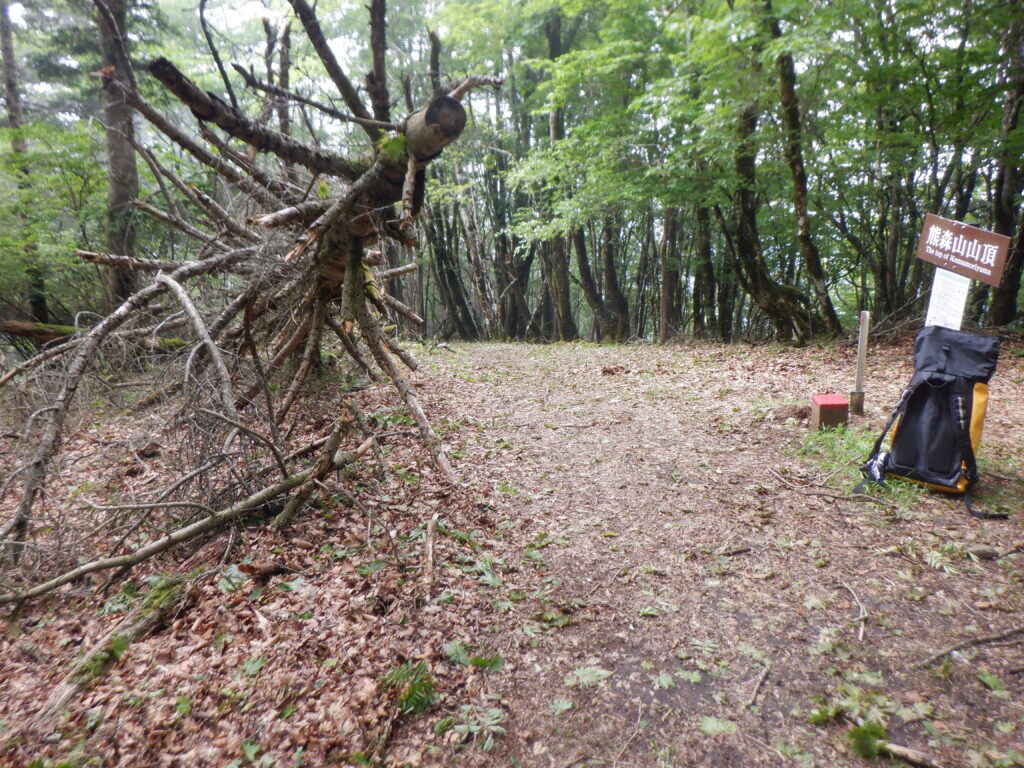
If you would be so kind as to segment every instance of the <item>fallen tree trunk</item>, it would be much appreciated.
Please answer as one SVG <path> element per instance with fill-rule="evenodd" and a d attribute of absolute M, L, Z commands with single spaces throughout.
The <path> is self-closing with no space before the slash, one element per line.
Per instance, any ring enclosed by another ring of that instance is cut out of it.
<path fill-rule="evenodd" d="M 27 337 L 41 345 L 71 337 L 77 334 L 83 335 L 87 334 L 89 329 L 80 329 L 73 326 L 11 320 L 0 321 L 0 333 L 21 337 Z M 189 342 L 181 338 L 167 337 L 142 338 L 141 345 L 149 349 L 171 351 L 187 347 Z"/>
<path fill-rule="evenodd" d="M 76 697 L 120 660 L 133 644 L 140 641 L 167 623 L 168 619 L 180 609 L 187 595 L 184 580 L 179 576 L 164 579 L 143 598 L 142 605 L 135 609 L 74 662 L 66 675 L 52 690 L 42 708 L 31 721 L 30 729 L 39 732 L 49 732 L 52 723 L 71 703 Z"/>

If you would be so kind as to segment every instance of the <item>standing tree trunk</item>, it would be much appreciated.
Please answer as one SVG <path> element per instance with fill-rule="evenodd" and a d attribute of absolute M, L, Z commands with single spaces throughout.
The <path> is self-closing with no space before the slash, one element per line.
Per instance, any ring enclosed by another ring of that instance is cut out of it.
<path fill-rule="evenodd" d="M 588 255 L 586 241 L 586 234 L 582 228 L 576 228 L 574 232 L 572 238 L 580 280 L 585 299 L 593 312 L 596 329 L 596 336 L 598 340 L 605 338 L 613 338 L 615 331 L 615 317 L 604 301 L 595 280 Z"/>
<path fill-rule="evenodd" d="M 0 53 L 3 59 L 4 91 L 8 122 L 8 126 L 11 130 L 11 148 L 14 156 L 23 157 L 27 152 L 27 146 L 20 130 L 24 121 L 18 84 L 17 66 L 14 56 L 13 38 L 9 12 L 9 3 L 5 0 L 0 0 Z M 50 318 L 46 295 L 43 270 L 36 265 L 37 255 L 35 244 L 27 244 L 25 248 L 26 261 L 28 265 L 26 270 L 30 288 L 28 300 L 32 316 L 37 322 L 48 323 Z M 30 185 L 28 165 L 22 165 L 17 172 L 18 177 L 17 184 L 20 193 L 25 193 Z M 18 214 L 24 218 L 24 210 Z"/>
<path fill-rule="evenodd" d="M 695 250 L 697 263 L 693 294 L 693 331 L 695 336 L 705 336 L 714 325 L 716 298 L 716 285 L 714 265 L 712 259 L 710 213 L 707 206 L 698 206 L 696 211 L 697 227 L 695 242 Z"/>
<path fill-rule="evenodd" d="M 1011 134 L 1017 130 L 1024 94 L 1024 23 L 1019 12 L 1005 38 L 1004 47 L 1007 56 L 1006 71 L 1006 94 L 1000 131 L 1000 143 L 993 204 L 993 220 L 995 232 L 1013 237 L 1017 214 L 1016 198 L 1024 187 L 1024 170 L 1018 167 L 1021 155 L 1009 146 Z M 988 318 L 991 325 L 1007 325 L 1017 318 L 1017 304 L 1024 264 L 1024 244 L 1019 232 L 1005 264 L 1001 285 L 994 291 Z M 1024 12 L 1024 1 L 1014 0 L 1013 4 L 1019 11 Z"/>
<path fill-rule="evenodd" d="M 754 134 L 759 117 L 758 106 L 751 102 L 744 109 L 739 120 L 739 141 L 735 157 L 735 166 L 740 184 L 735 203 L 735 252 L 745 276 L 745 286 L 753 300 L 775 327 L 777 337 L 784 340 L 793 337 L 800 343 L 805 342 L 811 332 L 807 310 L 808 299 L 795 288 L 774 282 L 765 263 L 759 237 L 757 222 L 756 167 L 757 148 Z"/>
<path fill-rule="evenodd" d="M 613 225 L 611 220 L 606 220 L 602 232 L 602 259 L 604 288 L 608 303 L 615 320 L 615 330 L 612 338 L 616 341 L 622 342 L 628 340 L 630 335 L 629 308 L 627 299 L 621 289 L 618 277 L 616 260 L 618 231 Z"/>
<path fill-rule="evenodd" d="M 579 335 L 573 314 L 570 293 L 568 254 L 564 237 L 558 236 L 550 241 L 544 251 L 545 275 L 552 304 L 554 333 L 559 341 L 569 341 L 577 339 Z M 563 49 L 561 14 L 557 9 L 552 12 L 546 27 L 549 58 L 553 61 L 562 55 Z M 549 114 L 549 137 L 552 145 L 564 137 L 564 118 L 560 107 L 553 107 Z"/>
<path fill-rule="evenodd" d="M 797 238 L 802 258 L 807 268 L 818 304 L 823 314 L 829 334 L 834 337 L 843 332 L 837 314 L 829 296 L 819 252 L 810 231 L 807 196 L 807 178 L 803 157 L 800 107 L 796 92 L 796 72 L 792 55 L 787 52 L 779 55 L 775 61 L 779 78 L 783 128 L 785 136 L 784 153 L 791 172 L 793 184 L 794 209 L 797 220 Z M 778 20 L 772 13 L 771 0 L 765 0 L 772 37 L 778 40 L 782 35 Z"/>
<path fill-rule="evenodd" d="M 132 203 L 138 196 L 139 182 L 135 152 L 133 147 L 134 133 L 132 110 L 126 102 L 123 91 L 110 85 L 112 78 L 106 77 L 104 115 L 107 152 L 108 178 L 108 194 L 106 248 L 111 253 L 127 256 L 135 256 L 135 230 Z M 128 0 L 109 0 L 108 5 L 116 28 L 112 28 L 107 17 L 101 15 L 99 22 L 101 59 L 103 68 L 121 82 L 128 82 L 130 64 L 122 60 L 121 51 L 127 50 L 128 39 L 126 35 Z M 136 283 L 134 271 L 112 268 L 109 274 L 109 294 L 114 306 L 118 305 L 134 292 Z"/>
<path fill-rule="evenodd" d="M 659 338 L 663 343 L 681 332 L 680 323 L 680 257 L 678 251 L 678 211 L 672 207 L 665 210 L 660 258 L 659 334 Z M 694 296 L 696 302 L 700 300 L 696 297 L 700 286 L 695 285 Z"/>

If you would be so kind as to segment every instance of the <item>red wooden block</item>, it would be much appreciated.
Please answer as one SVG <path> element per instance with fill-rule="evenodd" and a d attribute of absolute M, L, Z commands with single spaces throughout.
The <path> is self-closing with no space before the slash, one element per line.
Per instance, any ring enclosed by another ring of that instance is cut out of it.
<path fill-rule="evenodd" d="M 849 405 L 846 397 L 838 394 L 818 394 L 811 397 L 811 429 L 818 430 L 844 425 L 848 422 Z"/>

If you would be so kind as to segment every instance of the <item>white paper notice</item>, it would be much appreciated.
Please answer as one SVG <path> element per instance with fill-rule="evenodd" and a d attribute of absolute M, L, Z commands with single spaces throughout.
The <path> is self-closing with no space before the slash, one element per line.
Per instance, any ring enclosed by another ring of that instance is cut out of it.
<path fill-rule="evenodd" d="M 925 324 L 945 327 L 956 330 L 960 329 L 963 315 L 966 305 L 971 279 L 940 268 L 936 268 Z"/>

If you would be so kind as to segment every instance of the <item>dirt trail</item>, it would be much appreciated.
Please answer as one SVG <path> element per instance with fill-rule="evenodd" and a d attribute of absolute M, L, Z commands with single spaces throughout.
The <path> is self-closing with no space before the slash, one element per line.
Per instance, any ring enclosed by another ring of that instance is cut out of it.
<path fill-rule="evenodd" d="M 507 666 L 480 684 L 507 711 L 507 734 L 493 753 L 460 752 L 459 764 L 542 766 L 652 766 L 867 765 L 846 745 L 847 724 L 811 725 L 807 717 L 822 695 L 852 713 L 884 712 L 892 741 L 923 750 L 945 765 L 1013 765 L 1024 727 L 1019 646 L 968 651 L 939 677 L 913 666 L 947 644 L 1020 624 L 1022 555 L 978 564 L 966 558 L 963 547 L 985 543 L 1003 553 L 1021 541 L 1021 514 L 1002 524 L 972 521 L 957 503 L 932 495 L 886 497 L 889 507 L 833 498 L 850 492 L 844 463 L 861 458 L 859 446 L 807 458 L 799 454 L 808 433 L 795 406 L 817 392 L 844 392 L 850 388 L 852 349 L 726 348 L 714 345 L 660 348 L 635 347 L 480 345 L 433 353 L 424 376 L 434 408 L 465 425 L 458 435 L 457 468 L 491 508 L 502 536 L 495 551 L 502 583 L 493 588 L 497 616 L 488 631 L 467 641 L 503 653 Z M 987 502 L 1020 506 L 1024 489 L 1018 457 L 1023 440 L 1021 358 L 1006 353 L 996 380 L 983 457 L 1005 474 L 990 483 Z M 869 365 L 867 426 L 879 424 L 911 372 L 905 345 L 875 352 Z"/>

